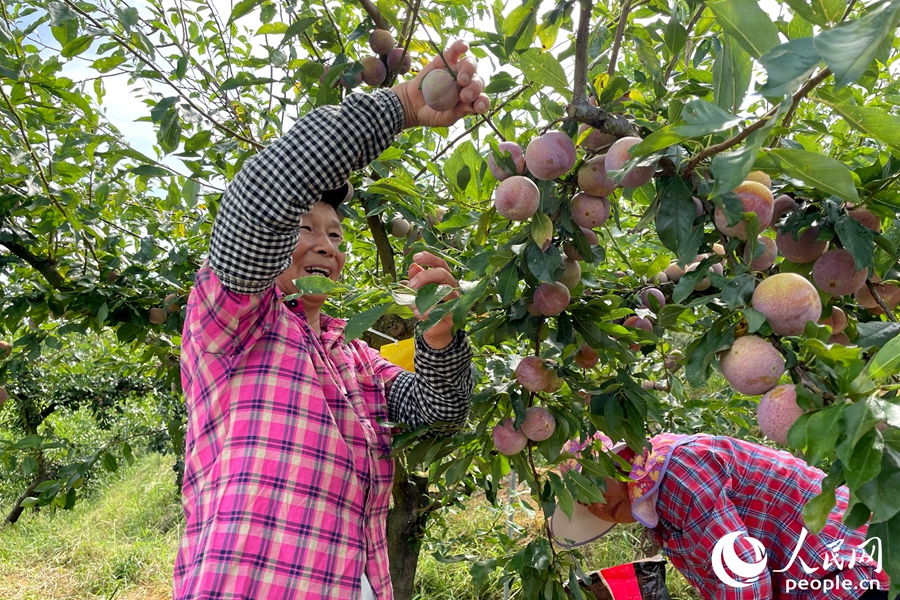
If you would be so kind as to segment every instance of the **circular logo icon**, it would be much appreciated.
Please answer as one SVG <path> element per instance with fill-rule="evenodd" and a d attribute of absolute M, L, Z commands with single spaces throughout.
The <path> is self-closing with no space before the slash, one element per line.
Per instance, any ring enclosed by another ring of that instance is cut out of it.
<path fill-rule="evenodd" d="M 766 553 L 762 543 L 755 538 L 746 535 L 746 540 L 754 550 L 755 562 L 751 563 L 744 562 L 737 554 L 735 550 L 735 541 L 745 534 L 739 531 L 730 533 L 719 539 L 714 548 L 712 557 L 713 569 L 718 579 L 730 587 L 739 588 L 746 587 L 757 579 L 762 572 L 766 570 L 767 562 Z M 744 581 L 739 581 L 731 576 L 725 569 L 726 567 L 732 574 Z"/>

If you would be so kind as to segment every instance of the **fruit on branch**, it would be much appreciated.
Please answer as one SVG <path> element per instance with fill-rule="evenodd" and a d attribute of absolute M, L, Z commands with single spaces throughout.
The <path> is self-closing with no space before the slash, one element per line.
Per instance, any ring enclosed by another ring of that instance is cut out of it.
<path fill-rule="evenodd" d="M 517 431 L 514 427 L 514 421 L 510 418 L 506 418 L 495 426 L 492 431 L 492 437 L 496 450 L 500 453 L 509 456 L 514 455 L 522 451 L 528 445 L 528 439 L 522 431 Z"/>
<path fill-rule="evenodd" d="M 772 182 L 769 175 L 761 171 L 752 171 L 747 175 L 746 180 L 749 181 L 753 181 L 761 184 L 771 190 L 772 186 Z"/>
<path fill-rule="evenodd" d="M 148 315 L 150 323 L 155 324 L 162 324 L 166 322 L 168 315 L 167 311 L 161 308 L 156 307 L 149 309 Z"/>
<path fill-rule="evenodd" d="M 839 344 L 845 346 L 849 346 L 853 345 L 851 341 L 844 331 L 836 334 L 832 334 L 829 339 L 829 343 L 834 344 Z"/>
<path fill-rule="evenodd" d="M 0 341 L 0 352 L 3 356 L 3 358 L 8 358 L 12 351 L 13 345 L 8 342 L 4 341 Z"/>
<path fill-rule="evenodd" d="M 695 217 L 699 217 L 701 215 L 705 213 L 705 209 L 701 200 L 696 197 L 692 197 L 693 202 L 695 211 Z"/>
<path fill-rule="evenodd" d="M 564 382 L 564 380 L 560 377 L 559 377 L 554 369 L 547 370 L 549 374 L 548 379 L 548 384 L 544 391 L 544 392 L 549 393 L 554 393 L 560 390 Z"/>
<path fill-rule="evenodd" d="M 535 178 L 542 180 L 553 180 L 569 172 L 575 164 L 576 156 L 576 149 L 574 143 L 569 136 L 560 131 L 550 131 L 532 140 L 526 148 L 525 153 L 526 164 L 528 169 Z"/>
<path fill-rule="evenodd" d="M 520 175 L 524 174 L 526 167 L 524 153 L 522 149 L 517 143 L 508 141 L 498 143 L 498 152 L 501 156 L 508 152 L 516 170 L 515 174 Z M 511 176 L 509 173 L 496 164 L 492 151 L 488 156 L 488 165 L 491 173 L 497 181 L 503 181 Z"/>
<path fill-rule="evenodd" d="M 383 83 L 387 75 L 387 70 L 385 65 L 379 57 L 369 56 L 363 58 L 360 62 L 364 68 L 361 75 L 362 79 L 367 85 L 374 86 L 378 86 Z"/>
<path fill-rule="evenodd" d="M 390 223 L 390 230 L 392 236 L 399 237 L 407 237 L 411 227 L 409 222 L 397 213 L 392 219 Z"/>
<path fill-rule="evenodd" d="M 584 132 L 590 129 L 592 131 L 581 141 L 580 146 L 588 150 L 597 151 L 610 146 L 618 139 L 613 135 L 598 131 L 592 128 L 588 125 L 583 123 L 579 125 L 577 138 L 580 139 Z"/>
<path fill-rule="evenodd" d="M 827 252 L 817 259 L 812 270 L 813 282 L 823 291 L 837 296 L 855 293 L 861 286 L 865 285 L 868 269 L 856 270 L 854 257 L 847 249 L 832 249 Z"/>
<path fill-rule="evenodd" d="M 530 179 L 524 176 L 512 176 L 500 183 L 494 192 L 494 207 L 500 215 L 510 220 L 517 221 L 525 221 L 531 218 L 538 210 L 540 203 L 540 193 L 536 184 Z"/>
<path fill-rule="evenodd" d="M 643 380 L 641 383 L 641 387 L 645 390 L 651 390 L 655 389 L 656 382 L 655 382 L 651 380 Z"/>
<path fill-rule="evenodd" d="M 595 349 L 585 344 L 573 355 L 574 363 L 581 368 L 588 369 L 595 367 L 599 361 L 599 356 Z"/>
<path fill-rule="evenodd" d="M 733 191 L 742 202 L 744 213 L 755 213 L 759 222 L 759 230 L 765 229 L 771 221 L 774 204 L 774 199 L 770 190 L 762 184 L 754 181 L 745 181 Z M 716 228 L 725 235 L 729 237 L 736 237 L 742 240 L 748 240 L 748 235 L 746 228 L 746 224 L 743 219 L 733 226 L 728 226 L 726 215 L 720 207 L 714 211 L 714 220 Z"/>
<path fill-rule="evenodd" d="M 605 162 L 606 162 L 605 155 L 600 155 L 584 162 L 577 172 L 578 182 L 579 187 L 585 192 L 594 196 L 605 196 L 612 193 L 616 187 L 616 181 L 607 177 Z"/>
<path fill-rule="evenodd" d="M 705 277 L 694 285 L 694 291 L 705 291 L 711 287 L 711 281 L 709 277 Z M 722 275 L 724 271 L 723 266 L 719 263 L 715 263 L 709 267 L 708 272 Z M 699 262 L 692 263 L 686 268 L 685 273 L 694 271 L 698 268 L 700 263 Z M 699 260 L 706 258 L 705 254 L 697 257 Z"/>
<path fill-rule="evenodd" d="M 712 248 L 715 254 L 719 256 L 725 256 L 725 249 L 723 245 L 718 243 L 714 243 L 713 245 L 712 243 Z"/>
<path fill-rule="evenodd" d="M 752 307 L 764 315 L 774 333 L 778 335 L 792 336 L 801 335 L 808 321 L 817 322 L 821 316 L 822 308 L 820 299 L 815 287 L 806 279 L 797 273 L 780 273 L 769 277 L 758 285 L 752 295 Z"/>
<path fill-rule="evenodd" d="M 531 441 L 539 442 L 547 439 L 554 433 L 556 426 L 556 422 L 554 417 L 546 408 L 535 406 L 527 409 L 525 413 L 525 419 L 520 428 L 521 432 Z"/>
<path fill-rule="evenodd" d="M 893 311 L 900 302 L 900 288 L 894 285 L 879 284 L 874 284 L 875 291 L 888 307 Z M 867 285 L 863 284 L 854 295 L 860 305 L 869 310 L 875 314 L 882 314 L 883 311 L 872 294 Z"/>
<path fill-rule="evenodd" d="M 559 314 L 566 309 L 571 299 L 569 288 L 560 282 L 544 283 L 536 288 L 534 295 L 534 303 L 537 310 L 544 316 L 554 316 Z"/>
<path fill-rule="evenodd" d="M 435 69 L 427 74 L 422 81 L 421 89 L 426 105 L 436 111 L 443 112 L 451 109 L 455 107 L 459 101 L 460 93 L 461 89 L 454 76 L 444 69 Z"/>
<path fill-rule="evenodd" d="M 648 319 L 634 315 L 625 319 L 623 326 L 627 328 L 641 329 L 650 332 L 654 331 L 653 330 L 652 322 Z"/>
<path fill-rule="evenodd" d="M 410 71 L 411 65 L 411 54 L 407 51 L 404 56 L 404 48 L 397 47 L 389 52 L 387 58 L 387 68 L 393 73 L 402 75 Z"/>
<path fill-rule="evenodd" d="M 867 228 L 876 232 L 881 232 L 881 219 L 876 215 L 863 206 L 858 208 L 853 208 L 847 211 L 848 216 L 855 220 Z"/>
<path fill-rule="evenodd" d="M 775 223 L 785 214 L 798 208 L 799 204 L 790 196 L 786 195 L 781 195 L 774 199 L 773 208 L 773 213 L 770 224 L 771 228 L 775 229 Z"/>
<path fill-rule="evenodd" d="M 848 323 L 848 319 L 846 314 L 840 307 L 834 306 L 832 309 L 831 314 L 827 317 L 822 317 L 819 321 L 820 324 L 829 326 L 832 330 L 832 337 L 844 331 Z"/>
<path fill-rule="evenodd" d="M 648 279 L 649 283 L 662 284 L 669 282 L 668 276 L 662 270 Z"/>
<path fill-rule="evenodd" d="M 582 192 L 575 195 L 571 203 L 570 210 L 571 217 L 575 224 L 582 228 L 591 229 L 602 226 L 606 221 L 610 214 L 610 204 L 608 200 L 605 196 L 595 196 Z"/>
<path fill-rule="evenodd" d="M 526 356 L 520 361 L 515 370 L 515 376 L 518 383 L 531 392 L 542 392 L 548 385 L 550 372 L 545 368 L 542 360 L 536 356 Z"/>
<path fill-rule="evenodd" d="M 813 261 L 825 253 L 829 242 L 816 240 L 820 230 L 819 226 L 815 225 L 809 228 L 796 239 L 793 233 L 784 232 L 781 228 L 777 231 L 775 240 L 779 253 L 792 262 L 800 264 Z"/>
<path fill-rule="evenodd" d="M 113 269 L 108 273 L 107 278 L 107 283 L 111 283 L 115 282 L 118 278 L 119 277 L 119 273 L 117 270 Z"/>
<path fill-rule="evenodd" d="M 685 272 L 677 263 L 673 262 L 666 268 L 663 272 L 666 276 L 670 282 L 677 283 L 681 278 Z"/>
<path fill-rule="evenodd" d="M 341 83 L 343 87 L 349 90 L 354 88 L 359 85 L 362 81 L 362 72 L 357 73 L 354 80 L 352 82 L 348 82 L 347 78 L 350 74 L 344 71 L 339 78 Z"/>
<path fill-rule="evenodd" d="M 617 140 L 609 149 L 606 155 L 605 166 L 607 171 L 615 171 L 620 170 L 631 159 L 630 148 L 642 141 L 639 137 L 624 137 Z M 655 164 L 635 168 L 618 183 L 619 187 L 630 188 L 634 188 L 643 186 L 651 180 L 656 170 Z"/>
<path fill-rule="evenodd" d="M 369 40 L 369 44 L 374 53 L 381 55 L 385 55 L 391 52 L 395 47 L 395 41 L 391 32 L 383 29 L 376 29 L 370 35 Z"/>
<path fill-rule="evenodd" d="M 743 255 L 745 264 L 748 264 L 752 270 L 762 271 L 767 270 L 774 265 L 777 254 L 777 247 L 774 240 L 760 235 L 757 239 L 756 252 L 762 251 L 762 254 L 751 260 L 750 251 L 751 244 L 746 244 Z"/>
<path fill-rule="evenodd" d="M 178 294 L 169 294 L 164 300 L 164 306 L 169 313 L 173 313 L 179 311 L 181 307 L 181 303 L 177 301 L 181 298 Z"/>
<path fill-rule="evenodd" d="M 650 298 L 652 297 L 656 299 L 660 308 L 666 305 L 666 300 L 664 295 L 660 289 L 651 287 L 643 290 L 640 295 L 642 306 L 649 308 L 652 308 Z"/>
<path fill-rule="evenodd" d="M 683 357 L 682 351 L 677 350 L 673 350 L 665 360 L 664 363 L 665 368 L 668 372 L 673 373 L 677 371 L 681 366 L 679 362 Z"/>
<path fill-rule="evenodd" d="M 563 284 L 570 290 L 574 289 L 580 282 L 582 271 L 578 261 L 566 256 L 562 257 L 562 266 L 564 267 L 564 271 L 557 281 Z"/>
<path fill-rule="evenodd" d="M 725 378 L 736 391 L 746 395 L 761 395 L 776 386 L 785 369 L 785 363 L 781 354 L 766 340 L 758 336 L 750 335 L 737 338 L 731 348 L 722 354 L 720 361 L 720 367 Z"/>
<path fill-rule="evenodd" d="M 757 420 L 760 428 L 765 436 L 779 444 L 786 445 L 788 441 L 787 438 L 789 429 L 804 412 L 797 404 L 795 385 L 779 385 L 763 395 L 757 407 Z"/>
<path fill-rule="evenodd" d="M 443 218 L 447 212 L 447 208 L 439 205 L 434 207 L 433 212 L 427 215 L 426 219 L 430 226 L 434 226 L 438 223 L 442 222 Z"/>

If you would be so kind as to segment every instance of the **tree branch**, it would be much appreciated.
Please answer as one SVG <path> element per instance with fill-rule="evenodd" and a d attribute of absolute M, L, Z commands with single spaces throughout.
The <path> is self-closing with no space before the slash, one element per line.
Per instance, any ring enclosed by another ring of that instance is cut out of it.
<path fill-rule="evenodd" d="M 69 286 L 68 281 L 58 272 L 49 259 L 37 256 L 24 246 L 17 241 L 2 239 L 0 244 L 7 248 L 14 255 L 23 260 L 44 277 L 47 282 L 54 288 L 61 291 L 66 290 Z"/>
<path fill-rule="evenodd" d="M 625 0 L 613 43 L 611 50 L 608 68 L 607 69 L 607 75 L 611 78 L 615 71 L 619 51 L 624 30 L 631 7 L 631 0 Z"/>
<path fill-rule="evenodd" d="M 397 281 L 396 266 L 394 258 L 394 252 L 382 223 L 378 215 L 371 215 L 366 217 L 367 223 L 372 234 L 378 255 L 384 267 L 384 272 L 390 275 L 395 282 Z"/>
<path fill-rule="evenodd" d="M 599 131 L 613 135 L 619 138 L 638 135 L 639 131 L 635 125 L 623 116 L 607 112 L 605 109 L 591 105 L 586 99 L 579 104 L 571 103 L 566 110 L 569 120 L 587 124 Z"/>
<path fill-rule="evenodd" d="M 893 312 L 887 305 L 881 297 L 871 280 L 867 279 L 865 284 L 878 305 L 883 311 L 888 320 L 893 322 L 897 322 L 897 318 L 894 316 Z"/>
<path fill-rule="evenodd" d="M 390 26 L 388 22 L 382 17 L 374 4 L 369 0 L 359 0 L 360 4 L 375 24 L 376 28 L 381 29 L 388 30 Z"/>
<path fill-rule="evenodd" d="M 782 122 L 782 127 L 788 128 L 801 100 L 816 86 L 832 73 L 829 68 L 825 68 L 814 77 L 807 81 L 793 97 L 792 104 L 785 116 Z"/>
<path fill-rule="evenodd" d="M 590 19 L 593 7 L 592 0 L 580 0 L 580 6 L 579 19 L 576 37 L 574 83 L 572 104 L 579 104 L 586 101 L 587 75 L 587 64 L 588 44 L 590 33 Z"/>

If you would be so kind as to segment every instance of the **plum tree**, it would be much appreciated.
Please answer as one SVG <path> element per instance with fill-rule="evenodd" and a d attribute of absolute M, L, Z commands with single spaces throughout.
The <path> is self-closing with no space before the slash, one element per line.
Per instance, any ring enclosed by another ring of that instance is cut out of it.
<path fill-rule="evenodd" d="M 408 73 L 411 67 L 412 61 L 411 55 L 408 51 L 404 53 L 404 49 L 399 47 L 393 49 L 388 53 L 386 62 L 388 70 L 392 73 L 399 74 L 403 74 Z"/>
<path fill-rule="evenodd" d="M 773 213 L 769 227 L 775 230 L 775 225 L 785 214 L 798 208 L 799 204 L 790 196 L 782 194 L 775 198 L 773 205 Z"/>
<path fill-rule="evenodd" d="M 569 290 L 573 290 L 580 283 L 582 271 L 578 261 L 566 256 L 562 257 L 562 264 L 564 268 L 564 271 L 557 281 L 566 286 Z"/>
<path fill-rule="evenodd" d="M 720 366 L 724 377 L 735 390 L 745 395 L 757 395 L 762 394 L 776 386 L 785 370 L 785 363 L 781 354 L 766 340 L 757 336 L 750 335 L 737 338 L 731 348 L 722 354 L 720 361 Z"/>
<path fill-rule="evenodd" d="M 760 230 L 768 226 L 772 218 L 774 203 L 774 199 L 770 190 L 764 185 L 755 181 L 745 181 L 733 191 L 742 202 L 744 213 L 755 213 L 758 219 Z M 729 237 L 736 237 L 742 240 L 747 240 L 746 224 L 743 219 L 733 226 L 728 226 L 726 215 L 720 207 L 714 211 L 714 219 L 717 229 Z"/>
<path fill-rule="evenodd" d="M 779 444 L 786 445 L 788 432 L 791 427 L 804 412 L 797 404 L 795 385 L 780 385 L 763 394 L 757 407 L 757 420 L 760 428 L 764 435 Z"/>
<path fill-rule="evenodd" d="M 372 51 L 379 55 L 386 55 L 392 51 L 395 47 L 395 41 L 393 35 L 390 31 L 383 29 L 375 29 L 370 35 L 369 40 L 369 44 Z"/>
<path fill-rule="evenodd" d="M 592 128 L 585 124 L 580 124 L 578 131 L 578 139 L 580 139 L 585 132 L 590 131 L 585 138 L 581 141 L 580 146 L 586 149 L 594 151 L 602 150 L 612 145 L 617 140 L 616 136 Z"/>
<path fill-rule="evenodd" d="M 856 269 L 853 255 L 845 249 L 832 249 L 827 252 L 817 259 L 812 270 L 813 281 L 822 291 L 839 296 L 855 293 L 865 282 L 867 275 L 867 269 Z"/>
<path fill-rule="evenodd" d="M 447 111 L 455 107 L 459 101 L 459 96 L 461 89 L 456 80 L 454 75 L 443 69 L 435 69 L 427 74 L 423 79 L 421 85 L 421 89 L 426 105 L 436 111 Z"/>
<path fill-rule="evenodd" d="M 584 369 L 590 369 L 595 367 L 599 361 L 599 356 L 596 350 L 584 343 L 579 350 L 574 354 L 573 359 L 577 366 Z"/>
<path fill-rule="evenodd" d="M 822 317 L 818 323 L 831 327 L 833 336 L 834 335 L 842 333 L 848 324 L 848 319 L 846 313 L 839 306 L 833 306 L 831 309 L 831 314 L 827 317 Z"/>
<path fill-rule="evenodd" d="M 796 273 L 778 273 L 762 281 L 755 289 L 752 296 L 752 307 L 765 316 L 773 332 L 779 335 L 795 336 L 802 334 L 808 321 L 818 322 L 822 309 L 820 298 L 814 287 L 807 279 Z"/>
<path fill-rule="evenodd" d="M 880 233 L 882 229 L 881 219 L 865 207 L 858 207 L 847 210 L 847 215 L 867 228 Z"/>
<path fill-rule="evenodd" d="M 561 131 L 550 131 L 532 140 L 526 148 L 525 153 L 526 164 L 529 172 L 536 178 L 540 180 L 552 180 L 566 174 L 574 166 L 576 158 L 576 149 L 574 143 L 570 137 Z"/>
<path fill-rule="evenodd" d="M 506 418 L 493 427 L 492 433 L 492 437 L 495 448 L 500 453 L 509 456 L 515 455 L 522 451 L 528 444 L 528 439 L 524 433 L 514 428 L 514 421 L 510 418 Z"/>
<path fill-rule="evenodd" d="M 750 244 L 746 244 L 743 256 L 745 264 L 749 264 L 750 268 L 754 270 L 761 271 L 767 270 L 773 266 L 778 253 L 776 243 L 773 239 L 760 235 L 757 239 L 757 245 L 756 250 L 757 256 L 751 260 L 750 253 Z"/>
<path fill-rule="evenodd" d="M 525 412 L 525 419 L 520 428 L 521 432 L 531 441 L 539 442 L 547 439 L 554 433 L 556 426 L 556 420 L 550 411 L 543 407 L 534 406 L 529 408 Z"/>
<path fill-rule="evenodd" d="M 559 282 L 543 283 L 534 290 L 534 304 L 539 313 L 545 316 L 552 316 L 560 314 L 568 307 L 571 297 L 569 288 Z"/>
<path fill-rule="evenodd" d="M 494 206 L 498 213 L 509 220 L 518 221 L 526 221 L 534 215 L 540 206 L 540 193 L 536 184 L 525 176 L 512 176 L 500 183 L 495 192 Z"/>
<path fill-rule="evenodd" d="M 522 149 L 517 143 L 508 141 L 498 143 L 498 151 L 501 155 L 508 153 L 516 168 L 516 175 L 523 175 L 526 169 L 524 153 Z M 498 166 L 495 161 L 492 153 L 488 155 L 488 164 L 490 172 L 498 181 L 503 181 L 512 175 Z"/>
<path fill-rule="evenodd" d="M 619 171 L 631 158 L 630 149 L 634 146 L 642 141 L 639 137 L 627 136 L 619 139 L 610 147 L 606 155 L 605 166 L 607 171 Z M 656 170 L 656 165 L 645 166 L 637 167 L 632 170 L 619 181 L 619 186 L 627 188 L 633 188 L 640 187 L 648 183 L 653 176 Z"/>
<path fill-rule="evenodd" d="M 787 259 L 796 263 L 805 263 L 813 261 L 825 253 L 828 246 L 828 241 L 817 240 L 820 230 L 819 226 L 814 225 L 803 231 L 798 237 L 791 232 L 785 232 L 781 229 L 777 230 L 775 241 L 779 253 Z"/>
<path fill-rule="evenodd" d="M 539 392 L 544 390 L 549 384 L 549 371 L 545 368 L 544 363 L 539 357 L 529 356 L 521 359 L 515 370 L 515 376 L 518 383 L 531 392 Z"/>
<path fill-rule="evenodd" d="M 605 162 L 605 155 L 602 155 L 586 160 L 578 170 L 577 175 L 578 184 L 581 189 L 588 194 L 595 196 L 605 196 L 614 192 L 616 188 L 616 184 L 615 180 L 607 177 Z"/>
<path fill-rule="evenodd" d="M 650 297 L 654 297 L 660 308 L 666 305 L 666 298 L 662 291 L 657 288 L 652 287 L 644 289 L 640 294 L 641 304 L 648 308 L 652 308 Z"/>
<path fill-rule="evenodd" d="M 575 195 L 571 203 L 570 209 L 572 220 L 580 227 L 588 229 L 593 229 L 602 226 L 606 221 L 610 214 L 610 204 L 606 197 L 601 196 L 599 197 L 582 192 Z"/>
<path fill-rule="evenodd" d="M 378 86 L 382 84 L 387 75 L 387 70 L 383 61 L 377 57 L 369 56 L 361 59 L 360 62 L 364 68 L 361 75 L 362 81 L 371 86 Z"/>

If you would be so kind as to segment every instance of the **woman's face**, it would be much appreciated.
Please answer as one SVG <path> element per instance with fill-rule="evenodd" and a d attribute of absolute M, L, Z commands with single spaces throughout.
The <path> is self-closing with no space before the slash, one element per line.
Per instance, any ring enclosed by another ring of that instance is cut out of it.
<path fill-rule="evenodd" d="M 343 239 L 341 222 L 334 208 L 329 204 L 319 201 L 314 204 L 309 212 L 303 215 L 298 243 L 292 255 L 292 265 L 278 277 L 277 282 L 281 290 L 288 294 L 297 293 L 298 289 L 294 284 L 295 279 L 315 275 L 325 276 L 335 281 L 338 280 L 346 260 L 346 254 L 339 249 Z M 324 302 L 325 295 L 303 296 L 304 301 Z"/>
<path fill-rule="evenodd" d="M 631 511 L 631 506 L 626 483 L 619 480 L 607 477 L 606 479 L 607 491 L 603 493 L 606 502 L 602 503 L 598 503 L 588 506 L 588 510 L 595 516 L 606 521 L 618 523 L 632 523 L 636 521 Z"/>

